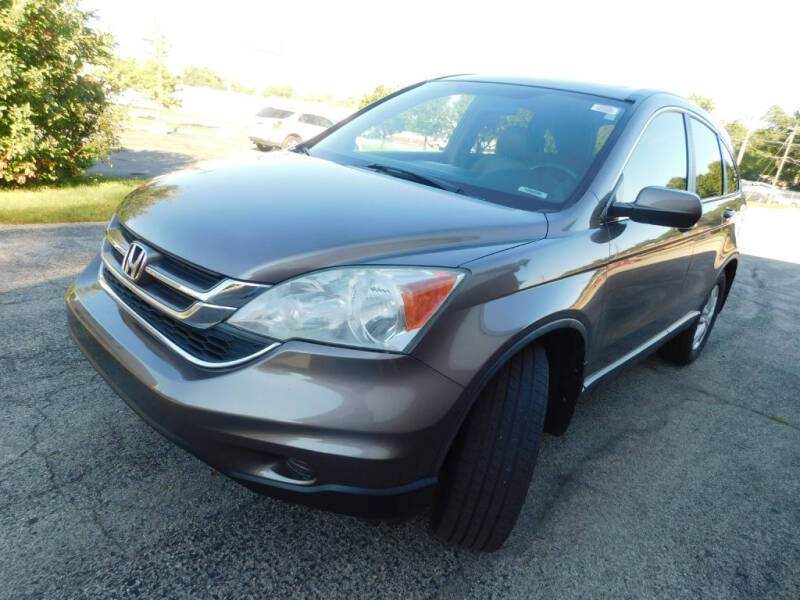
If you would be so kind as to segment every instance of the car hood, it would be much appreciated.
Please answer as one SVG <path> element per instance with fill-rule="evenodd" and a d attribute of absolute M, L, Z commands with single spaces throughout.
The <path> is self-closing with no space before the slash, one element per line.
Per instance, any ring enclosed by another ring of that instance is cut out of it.
<path fill-rule="evenodd" d="M 179 172 L 159 178 L 133 192 L 118 208 L 118 218 L 126 228 L 154 247 L 226 276 L 271 284 L 305 272 L 336 265 L 359 264 L 396 264 L 453 267 L 497 251 L 546 236 L 547 224 L 544 214 L 507 207 L 375 173 L 303 155 L 280 152 L 246 162 Z"/>

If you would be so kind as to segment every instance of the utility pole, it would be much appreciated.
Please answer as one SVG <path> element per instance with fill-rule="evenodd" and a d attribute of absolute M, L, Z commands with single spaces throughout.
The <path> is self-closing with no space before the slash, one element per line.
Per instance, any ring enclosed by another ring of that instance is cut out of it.
<path fill-rule="evenodd" d="M 777 170 L 776 174 L 773 180 L 773 187 L 776 187 L 778 184 L 780 175 L 785 163 L 787 159 L 792 146 L 795 135 L 797 131 L 798 127 L 795 126 L 790 129 L 790 133 L 788 139 L 786 143 L 786 147 L 782 158 Z"/>
<path fill-rule="evenodd" d="M 746 133 L 738 152 L 736 159 L 736 166 L 740 168 L 744 157 L 748 143 L 752 134 L 756 129 L 759 122 L 755 116 L 747 116 L 744 120 L 744 124 L 746 128 Z"/>
<path fill-rule="evenodd" d="M 164 38 L 159 29 L 157 30 L 155 36 L 154 47 L 155 53 L 157 77 L 156 82 L 156 121 L 161 121 L 161 105 L 163 97 L 163 91 L 162 68 L 164 56 Z"/>
<path fill-rule="evenodd" d="M 743 140 L 741 145 L 737 156 L 736 163 L 737 167 L 740 167 L 744 156 L 747 145 L 753 129 L 753 127 L 749 127 Z"/>

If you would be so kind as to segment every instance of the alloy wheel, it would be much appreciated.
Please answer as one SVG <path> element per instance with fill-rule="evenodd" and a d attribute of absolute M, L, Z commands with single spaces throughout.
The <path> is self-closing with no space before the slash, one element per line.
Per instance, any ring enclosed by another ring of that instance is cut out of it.
<path fill-rule="evenodd" d="M 701 311 L 696 327 L 693 339 L 692 349 L 695 350 L 701 345 L 709 330 L 715 313 L 719 296 L 719 285 L 715 285 L 712 289 L 706 302 Z"/>

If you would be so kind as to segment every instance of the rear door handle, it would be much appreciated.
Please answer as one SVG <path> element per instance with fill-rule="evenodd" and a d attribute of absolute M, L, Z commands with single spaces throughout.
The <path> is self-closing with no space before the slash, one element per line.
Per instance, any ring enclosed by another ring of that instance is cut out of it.
<path fill-rule="evenodd" d="M 737 212 L 731 209 L 727 209 L 723 211 L 722 216 L 725 221 L 732 219 L 735 215 L 736 213 Z"/>

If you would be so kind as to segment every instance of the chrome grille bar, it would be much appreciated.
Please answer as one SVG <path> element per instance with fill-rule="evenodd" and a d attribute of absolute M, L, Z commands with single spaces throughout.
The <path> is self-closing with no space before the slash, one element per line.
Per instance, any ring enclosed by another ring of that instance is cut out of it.
<path fill-rule="evenodd" d="M 146 265 L 145 272 L 162 283 L 202 303 L 238 308 L 257 295 L 270 287 L 269 285 L 245 282 L 228 278 L 223 279 L 208 290 L 202 290 L 197 288 L 177 274 L 168 272 L 157 263 Z M 106 231 L 106 239 L 121 256 L 125 256 L 128 250 L 129 244 L 119 228 L 109 227 Z"/>
<path fill-rule="evenodd" d="M 263 344 L 224 336 L 231 335 L 219 327 L 223 321 L 252 298 L 271 286 L 241 281 L 214 274 L 149 246 L 146 241 L 138 240 L 120 225 L 115 216 L 107 228 L 100 255 L 102 264 L 99 275 L 100 285 L 117 303 L 147 331 L 183 358 L 199 366 L 210 368 L 230 367 L 263 355 L 279 345 L 275 340 L 265 339 Z M 129 276 L 124 266 L 128 251 L 135 242 L 146 258 L 143 273 Z M 242 347 L 248 343 L 256 349 Z M 243 352 L 247 356 L 236 356 L 237 352 Z M 218 356 L 220 361 L 212 360 L 212 356 Z"/>
<path fill-rule="evenodd" d="M 211 362 L 200 359 L 187 352 L 178 346 L 139 315 L 132 309 L 120 298 L 116 294 L 109 285 L 101 272 L 98 276 L 99 283 L 103 290 L 111 296 L 119 306 L 143 328 L 151 335 L 184 359 L 196 365 L 207 368 L 214 368 L 216 369 L 230 367 L 244 363 L 265 354 L 279 346 L 279 343 L 270 343 L 256 353 L 234 360 L 222 362 Z"/>
<path fill-rule="evenodd" d="M 182 311 L 177 310 L 144 291 L 132 281 L 127 278 L 111 254 L 111 250 L 104 247 L 101 253 L 102 262 L 108 270 L 118 281 L 144 301 L 170 317 L 181 321 L 187 324 L 201 329 L 210 327 L 219 323 L 235 311 L 235 307 L 220 306 L 197 301 Z"/>

